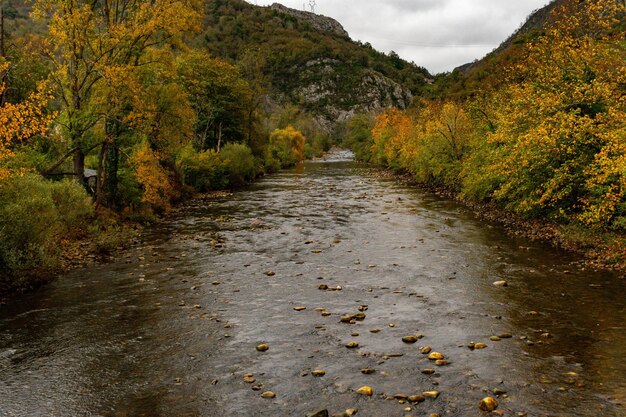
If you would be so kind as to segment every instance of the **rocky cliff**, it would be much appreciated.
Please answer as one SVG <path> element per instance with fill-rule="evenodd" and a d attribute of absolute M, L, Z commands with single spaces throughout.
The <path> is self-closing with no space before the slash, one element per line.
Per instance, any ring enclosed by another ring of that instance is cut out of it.
<path fill-rule="evenodd" d="M 256 77 L 267 82 L 268 102 L 280 105 L 294 105 L 312 115 L 319 124 L 330 131 L 337 122 L 343 121 L 360 112 L 377 112 L 392 106 L 406 109 L 414 96 L 421 94 L 426 89 L 431 76 L 426 69 L 405 61 L 395 54 L 386 54 L 375 50 L 368 44 L 352 41 L 341 24 L 333 19 L 275 4 L 269 7 L 254 6 L 242 0 L 208 0 L 206 24 L 202 39 L 212 54 L 236 62 L 253 62 L 260 67 L 261 76 Z"/>
<path fill-rule="evenodd" d="M 312 28 L 323 31 L 330 32 L 343 37 L 349 37 L 348 33 L 339 22 L 331 18 L 310 12 L 293 9 L 278 3 L 273 3 L 270 8 L 295 17 L 301 21 L 309 24 Z"/>
<path fill-rule="evenodd" d="M 328 58 L 319 58 L 291 68 L 291 87 L 285 90 L 282 99 L 286 101 L 298 103 L 306 109 L 316 114 L 318 123 L 329 130 L 335 123 L 347 120 L 359 113 L 368 112 L 377 112 L 388 107 L 407 108 L 413 99 L 413 94 L 399 83 L 371 69 L 360 70 L 347 68 L 341 60 Z"/>

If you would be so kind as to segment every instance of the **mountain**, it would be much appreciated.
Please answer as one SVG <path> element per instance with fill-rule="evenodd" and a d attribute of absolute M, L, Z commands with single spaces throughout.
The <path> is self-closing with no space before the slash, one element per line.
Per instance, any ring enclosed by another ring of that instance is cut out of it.
<path fill-rule="evenodd" d="M 204 32 L 199 40 L 213 55 L 238 63 L 245 69 L 252 61 L 261 67 L 262 77 L 255 78 L 267 80 L 269 95 L 274 102 L 281 104 L 294 104 L 313 114 L 321 126 L 330 129 L 338 122 L 349 118 L 358 112 L 374 112 L 392 106 L 406 109 L 415 95 L 421 95 L 433 79 L 426 69 L 403 60 L 395 53 L 384 54 L 375 50 L 369 44 L 352 41 L 341 24 L 331 18 L 293 9 L 277 4 L 267 7 L 254 6 L 242 0 L 208 0 L 207 5 Z"/>
<path fill-rule="evenodd" d="M 447 96 L 463 96 L 472 95 L 486 87 L 496 87 L 503 79 L 501 70 L 519 61 L 524 45 L 542 34 L 553 17 L 553 11 L 564 4 L 568 0 L 553 0 L 547 5 L 532 12 L 521 26 L 495 49 L 481 59 L 458 67 L 450 74 L 440 77 L 438 81 L 438 93 Z"/>

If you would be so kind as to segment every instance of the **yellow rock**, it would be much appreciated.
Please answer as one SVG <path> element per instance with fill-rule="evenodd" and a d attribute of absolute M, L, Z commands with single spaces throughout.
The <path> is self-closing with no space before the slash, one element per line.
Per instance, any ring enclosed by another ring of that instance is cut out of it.
<path fill-rule="evenodd" d="M 296 311 L 301 311 L 306 310 L 306 307 L 302 306 L 297 306 L 293 308 Z"/>
<path fill-rule="evenodd" d="M 486 397 L 481 400 L 479 404 L 479 408 L 483 411 L 485 411 L 489 412 L 493 411 L 497 408 L 499 404 L 498 403 L 494 398 L 490 397 Z"/>
<path fill-rule="evenodd" d="M 261 394 L 261 397 L 267 399 L 271 399 L 276 397 L 276 394 L 274 392 L 270 391 L 266 391 Z"/>
<path fill-rule="evenodd" d="M 311 372 L 312 375 L 316 377 L 321 377 L 325 375 L 327 373 L 323 370 L 315 370 Z"/>
<path fill-rule="evenodd" d="M 474 346 L 475 349 L 483 349 L 487 348 L 487 345 L 483 343 L 476 343 Z"/>
<path fill-rule="evenodd" d="M 256 350 L 262 352 L 264 352 L 268 350 L 269 349 L 269 345 L 267 344 L 260 344 L 256 346 Z"/>
<path fill-rule="evenodd" d="M 359 343 L 355 342 L 350 342 L 345 345 L 348 348 L 357 348 L 359 347 Z"/>
<path fill-rule="evenodd" d="M 444 355 L 438 352 L 433 352 L 428 355 L 428 359 L 433 360 L 442 360 L 446 357 Z"/>
<path fill-rule="evenodd" d="M 422 393 L 422 395 L 425 397 L 436 399 L 440 394 L 440 392 L 438 391 L 427 391 Z"/>
<path fill-rule="evenodd" d="M 373 391 L 371 387 L 369 386 L 363 386 L 356 391 L 356 393 L 362 395 L 371 396 L 373 395 Z"/>

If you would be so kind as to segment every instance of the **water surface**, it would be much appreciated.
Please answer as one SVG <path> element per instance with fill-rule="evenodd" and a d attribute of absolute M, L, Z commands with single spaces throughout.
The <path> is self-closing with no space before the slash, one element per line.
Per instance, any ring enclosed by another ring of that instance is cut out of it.
<path fill-rule="evenodd" d="M 309 162 L 295 169 L 267 177 L 244 190 L 220 198 L 195 200 L 162 224 L 147 232 L 143 243 L 111 263 L 70 272 L 36 294 L 21 297 L 0 308 L 0 416 L 303 416 L 312 409 L 328 409 L 331 414 L 358 407 L 358 416 L 481 416 L 477 403 L 496 388 L 507 393 L 496 398 L 507 416 L 626 416 L 626 292 L 623 278 L 612 273 L 583 270 L 572 265 L 576 259 L 541 245 L 508 237 L 499 227 L 482 222 L 457 203 L 419 192 L 341 154 L 327 161 Z M 436 389 L 441 395 L 414 406 L 387 399 L 398 393 L 409 395 Z M 450 363 L 437 368 L 418 348 L 427 345 L 444 354 Z M 365 320 L 350 324 L 340 323 L 341 314 L 356 314 L 361 305 L 367 305 Z M 401 337 L 418 333 L 426 336 L 415 344 L 403 344 Z M 353 392 L 364 384 L 374 389 L 371 399 Z M 484 342 L 488 348 L 471 351 L 468 342 Z M 514 337 L 492 342 L 489 337 L 509 333 Z M 260 392 L 275 391 L 276 399 L 262 399 Z M 267 353 L 256 352 L 258 343 L 270 344 Z M 309 374 L 314 368 L 327 371 L 322 378 Z M 506 289 L 492 285 L 496 280 L 508 280 Z M 341 287 L 341 291 L 321 291 L 318 286 Z M 255 383 L 244 383 L 244 374 L 254 374 Z M 344 347 L 350 340 L 360 343 L 356 350 Z M 362 368 L 374 368 L 375 374 L 362 375 Z M 434 368 L 435 375 L 421 374 L 423 368 Z M 324 318 L 317 307 L 333 314 Z"/>

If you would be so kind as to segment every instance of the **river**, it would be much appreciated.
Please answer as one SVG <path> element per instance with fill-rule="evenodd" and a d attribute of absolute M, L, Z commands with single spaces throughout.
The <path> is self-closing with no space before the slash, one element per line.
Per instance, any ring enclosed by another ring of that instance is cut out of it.
<path fill-rule="evenodd" d="M 142 243 L 110 263 L 71 271 L 37 293 L 18 297 L 0 308 L 0 416 L 304 416 L 313 409 L 326 409 L 332 414 L 356 407 L 359 416 L 482 416 L 477 403 L 485 396 L 495 397 L 504 416 L 626 417 L 626 287 L 624 278 L 614 273 L 585 270 L 574 264 L 575 258 L 534 242 L 509 237 L 499 226 L 485 223 L 457 203 L 418 191 L 338 152 L 325 161 L 307 162 L 292 170 L 271 175 L 232 195 L 195 200 L 144 234 Z M 438 390 L 439 396 L 414 405 L 394 396 L 419 394 Z M 448 363 L 438 367 L 419 349 L 428 346 L 444 355 Z M 365 314 L 350 323 L 340 323 L 342 315 Z M 364 385 L 373 388 L 372 397 L 354 392 Z M 416 343 L 403 343 L 403 336 L 420 335 Z M 469 342 L 487 344 L 485 349 L 468 349 Z M 323 376 L 312 376 L 313 369 L 326 371 Z M 265 391 L 272 391 L 276 398 L 262 398 Z M 256 351 L 260 343 L 270 348 L 264 352 Z M 506 280 L 509 286 L 496 286 L 493 282 Z"/>

